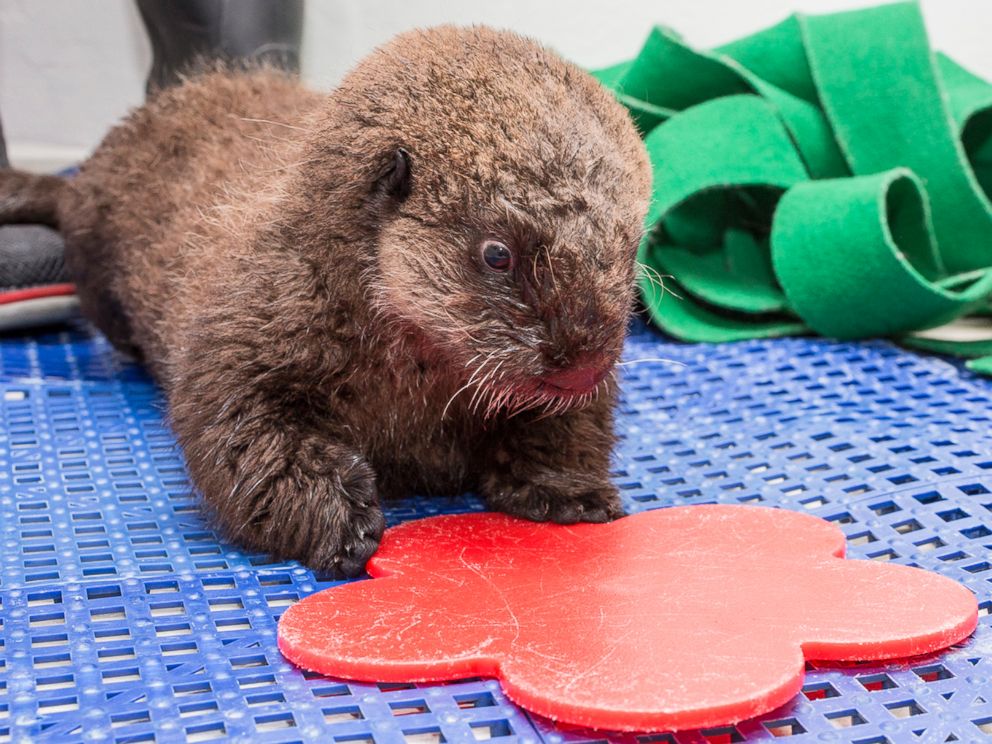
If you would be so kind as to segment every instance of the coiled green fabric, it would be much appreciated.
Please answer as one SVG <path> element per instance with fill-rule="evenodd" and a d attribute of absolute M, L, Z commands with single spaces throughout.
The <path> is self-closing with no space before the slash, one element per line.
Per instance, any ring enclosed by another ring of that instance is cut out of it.
<path fill-rule="evenodd" d="M 643 135 L 654 170 L 653 197 L 639 259 L 646 267 L 640 286 L 651 318 L 665 331 L 683 340 L 714 342 L 815 332 L 835 338 L 894 337 L 916 347 L 973 357 L 974 370 L 992 374 L 992 350 L 992 322 L 986 339 L 966 342 L 919 337 L 915 332 L 942 326 L 963 316 L 988 313 L 992 292 L 992 87 L 945 56 L 932 53 L 918 4 L 905 2 L 850 12 L 816 16 L 796 15 L 776 26 L 712 51 L 693 50 L 667 29 L 654 29 L 635 59 L 594 73 L 628 108 Z M 657 275 L 669 276 L 662 291 Z"/>

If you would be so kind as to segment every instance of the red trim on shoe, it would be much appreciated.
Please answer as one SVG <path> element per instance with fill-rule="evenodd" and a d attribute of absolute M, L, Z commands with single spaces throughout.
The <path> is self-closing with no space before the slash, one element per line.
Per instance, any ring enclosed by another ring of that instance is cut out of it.
<path fill-rule="evenodd" d="M 13 290 L 5 292 L 0 292 L 0 304 L 6 304 L 44 297 L 49 297 L 71 295 L 75 293 L 76 289 L 74 284 L 68 283 L 57 284 Z"/>

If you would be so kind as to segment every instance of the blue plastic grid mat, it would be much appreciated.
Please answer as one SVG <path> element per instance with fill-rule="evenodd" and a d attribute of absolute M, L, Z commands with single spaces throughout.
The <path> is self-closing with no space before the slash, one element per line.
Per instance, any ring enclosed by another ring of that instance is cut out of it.
<path fill-rule="evenodd" d="M 594 741 L 726 742 L 787 737 L 792 741 L 912 742 L 987 741 L 992 735 L 992 407 L 989 383 L 937 358 L 915 356 L 884 343 L 840 344 L 817 340 L 754 341 L 717 347 L 673 345 L 637 324 L 627 345 L 627 360 L 667 358 L 686 366 L 653 361 L 625 366 L 615 476 L 631 511 L 684 503 L 760 503 L 805 511 L 839 523 L 848 535 L 851 556 L 923 566 L 964 582 L 978 595 L 983 618 L 974 638 L 945 654 L 886 665 L 810 666 L 803 693 L 777 712 L 733 727 L 672 735 L 614 736 L 557 728 L 512 706 L 492 680 L 471 680 L 438 686 L 357 684 L 298 672 L 276 650 L 276 620 L 287 605 L 332 583 L 295 563 L 277 563 L 223 543 L 201 518 L 155 389 L 140 369 L 117 360 L 104 340 L 78 328 L 0 342 L 0 741 L 166 742 L 224 740 L 271 742 L 473 742 L 479 740 L 568 743 Z M 482 508 L 476 499 L 410 499 L 387 506 L 390 522 L 438 513 Z M 755 599 L 787 603 L 788 596 Z"/>

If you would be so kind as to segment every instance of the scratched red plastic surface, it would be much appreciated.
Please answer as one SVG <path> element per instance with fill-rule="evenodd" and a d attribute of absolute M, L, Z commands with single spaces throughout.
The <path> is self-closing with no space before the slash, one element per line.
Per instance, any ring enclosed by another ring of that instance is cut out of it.
<path fill-rule="evenodd" d="M 771 710 L 788 701 L 801 688 L 805 658 L 821 660 L 871 660 L 933 652 L 965 638 L 977 624 L 977 603 L 972 593 L 952 580 L 916 568 L 843 558 L 844 538 L 838 527 L 807 515 L 757 506 L 685 506 L 645 512 L 605 525 L 560 526 L 519 521 L 495 513 L 445 516 L 408 523 L 389 530 L 368 568 L 373 580 L 342 585 L 308 597 L 286 611 L 279 625 L 279 647 L 288 658 L 304 668 L 339 677 L 378 682 L 440 681 L 471 676 L 497 676 L 509 696 L 524 708 L 559 721 L 602 729 L 663 731 L 731 723 Z"/>

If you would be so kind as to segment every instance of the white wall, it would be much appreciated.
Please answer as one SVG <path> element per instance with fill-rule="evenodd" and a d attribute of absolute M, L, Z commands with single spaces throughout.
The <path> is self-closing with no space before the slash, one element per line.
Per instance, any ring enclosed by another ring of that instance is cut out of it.
<path fill-rule="evenodd" d="M 308 0 L 303 59 L 304 76 L 314 85 L 329 87 L 361 56 L 402 29 L 445 22 L 480 22 L 514 29 L 541 39 L 572 60 L 587 66 L 605 65 L 633 55 L 651 24 L 660 22 L 678 29 L 689 41 L 704 46 L 715 45 L 774 23 L 793 11 L 826 12 L 875 4 L 875 0 L 586 0 L 373 0 Z M 130 0 L 0 0 L 0 106 L 12 160 L 33 168 L 51 167 L 84 157 L 113 122 L 142 99 L 144 75 L 151 55 L 137 13 Z M 922 0 L 934 44 L 983 76 L 992 79 L 992 0 Z"/>

